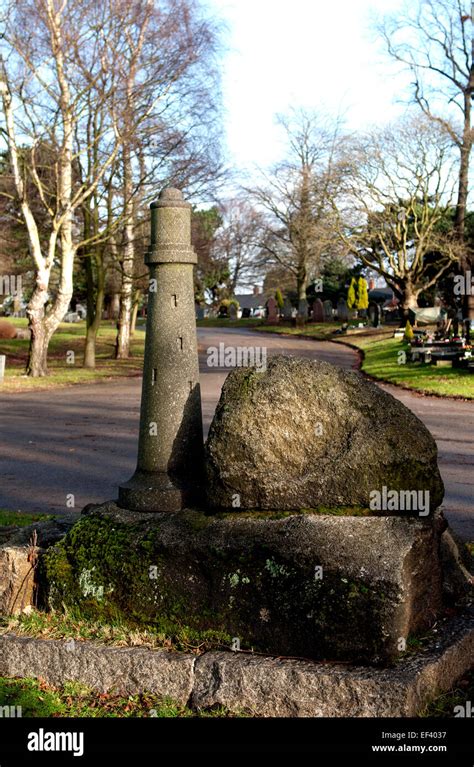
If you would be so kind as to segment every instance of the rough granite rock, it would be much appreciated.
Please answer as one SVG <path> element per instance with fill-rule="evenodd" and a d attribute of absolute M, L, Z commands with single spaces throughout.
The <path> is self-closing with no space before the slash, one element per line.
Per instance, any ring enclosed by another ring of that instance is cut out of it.
<path fill-rule="evenodd" d="M 36 594 L 37 580 L 36 576 L 37 564 L 43 551 L 63 538 L 77 519 L 77 515 L 66 515 L 60 519 L 40 521 L 21 528 L 12 526 L 6 527 L 0 527 L 0 615 L 18 614 L 36 604 Z"/>
<path fill-rule="evenodd" d="M 343 370 L 327 363 L 300 358 L 278 356 L 272 358 L 265 372 L 259 372 L 254 368 L 243 368 L 232 371 L 226 380 L 209 433 L 206 450 L 208 504 L 213 508 L 244 509 L 292 509 L 352 505 L 369 506 L 372 490 L 428 491 L 431 511 L 442 503 L 444 488 L 437 464 L 437 446 L 431 434 L 420 420 L 399 401 L 357 373 Z M 387 510 L 387 514 L 410 512 Z"/>
<path fill-rule="evenodd" d="M 266 658 L 221 652 L 210 652 L 197 659 L 195 677 L 191 702 L 194 708 L 204 709 L 219 705 L 236 712 L 247 710 L 262 717 L 409 717 L 416 716 L 433 697 L 453 688 L 462 675 L 471 668 L 474 651 L 474 621 L 472 617 L 460 617 L 444 627 L 443 639 L 433 638 L 423 652 L 401 660 L 392 668 L 386 669 L 311 663 L 301 660 Z"/>
<path fill-rule="evenodd" d="M 430 628 L 441 610 L 441 571 L 438 553 L 440 536 L 446 524 L 441 515 L 420 519 L 401 517 L 345 516 L 303 513 L 233 513 L 209 516 L 190 510 L 173 513 L 130 512 L 110 503 L 90 509 L 62 541 L 43 556 L 44 579 L 51 606 L 61 611 L 63 604 L 86 616 L 122 615 L 125 620 L 191 627 L 194 631 L 216 631 L 228 647 L 233 637 L 239 638 L 243 649 L 318 659 L 387 663 L 400 655 L 399 639 Z"/>
<path fill-rule="evenodd" d="M 188 700 L 191 693 L 195 655 L 160 650 L 153 650 L 141 647 L 129 648 L 102 646 L 80 641 L 41 640 L 7 634 L 0 637 L 0 676 L 19 677 L 39 676 L 51 685 L 59 686 L 68 681 L 77 681 L 102 693 L 113 690 L 125 694 L 136 694 L 146 691 L 169 698 L 184 705 Z"/>
<path fill-rule="evenodd" d="M 61 685 L 68 681 L 77 681 L 101 692 L 114 691 L 123 694 L 150 692 L 200 710 L 223 706 L 237 714 L 245 712 L 263 717 L 415 717 L 435 696 L 452 689 L 471 665 L 474 652 L 474 619 L 468 612 L 442 624 L 442 631 L 433 634 L 422 650 L 402 658 L 394 667 L 387 669 L 313 662 L 295 659 L 264 657 L 253 654 L 211 651 L 200 656 L 138 647 L 119 648 L 69 640 L 41 640 L 9 634 L 0 636 L 0 676 L 41 678 L 54 685 Z"/>

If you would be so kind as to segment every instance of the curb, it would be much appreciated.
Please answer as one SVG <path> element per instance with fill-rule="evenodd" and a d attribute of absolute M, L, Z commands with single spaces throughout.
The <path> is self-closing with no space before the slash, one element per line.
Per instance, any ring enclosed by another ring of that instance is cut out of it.
<path fill-rule="evenodd" d="M 261 656 L 243 652 L 209 651 L 200 656 L 172 651 L 133 647 L 102 646 L 86 641 L 38 639 L 10 634 L 0 636 L 0 677 L 40 677 L 55 687 L 73 679 L 101 692 L 111 691 L 132 694 L 147 691 L 199 710 L 222 706 L 237 714 L 245 712 L 261 717 L 415 717 L 433 697 L 452 688 L 472 666 L 474 655 L 474 616 L 473 612 L 457 617 L 444 626 L 443 635 L 436 638 L 420 653 L 403 658 L 390 669 Z"/>

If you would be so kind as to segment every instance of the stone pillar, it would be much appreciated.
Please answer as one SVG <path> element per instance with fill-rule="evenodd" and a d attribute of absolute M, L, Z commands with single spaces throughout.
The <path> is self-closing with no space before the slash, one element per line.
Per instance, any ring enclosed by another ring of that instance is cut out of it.
<path fill-rule="evenodd" d="M 198 260 L 191 246 L 191 206 L 185 202 L 179 189 L 166 188 L 162 191 L 157 202 L 151 204 L 151 246 L 145 258 L 150 270 L 150 276 L 137 469 L 133 477 L 119 488 L 119 506 L 132 510 L 156 512 L 177 510 L 199 503 L 203 476 L 203 434 L 195 316 L 193 266 Z"/>

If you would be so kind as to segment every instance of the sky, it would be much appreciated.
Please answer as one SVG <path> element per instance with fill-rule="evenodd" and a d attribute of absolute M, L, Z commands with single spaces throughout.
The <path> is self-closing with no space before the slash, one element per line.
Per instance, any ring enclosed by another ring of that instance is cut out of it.
<path fill-rule="evenodd" d="M 406 93 L 407 79 L 387 57 L 370 26 L 370 12 L 384 13 L 396 10 L 402 0 L 208 0 L 210 6 L 223 20 L 227 28 L 226 38 L 227 48 L 223 63 L 223 95 L 229 163 L 239 171 L 251 171 L 255 165 L 263 168 L 278 160 L 284 152 L 283 136 L 275 121 L 275 114 L 288 111 L 291 106 L 313 109 L 344 115 L 348 129 L 357 130 L 387 122 L 406 110 L 406 105 L 400 103 Z"/>

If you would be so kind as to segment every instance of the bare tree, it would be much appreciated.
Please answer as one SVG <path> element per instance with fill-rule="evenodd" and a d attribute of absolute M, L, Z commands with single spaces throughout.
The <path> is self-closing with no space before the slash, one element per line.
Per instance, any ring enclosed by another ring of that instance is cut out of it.
<path fill-rule="evenodd" d="M 218 36 L 213 20 L 204 16 L 197 0 L 108 0 L 108 15 L 114 18 L 114 32 L 109 38 L 108 60 L 118 75 L 113 105 L 118 118 L 118 128 L 120 135 L 120 162 L 117 169 L 120 178 L 122 218 L 121 239 L 117 242 L 122 276 L 121 296 L 116 349 L 117 358 L 129 357 L 130 333 L 136 264 L 136 217 L 158 185 L 173 183 L 187 189 L 188 194 L 204 189 L 209 182 L 220 170 L 218 131 L 218 92 L 214 62 Z"/>
<path fill-rule="evenodd" d="M 335 244 L 337 240 L 337 228 L 332 220 L 334 214 L 331 200 L 338 190 L 344 176 L 345 160 L 340 152 L 341 137 L 339 120 L 334 121 L 317 114 L 303 111 L 294 111 L 287 117 L 280 117 L 280 123 L 285 131 L 288 143 L 288 155 L 286 160 L 278 164 L 266 175 L 264 183 L 255 189 L 247 190 L 259 210 L 265 215 L 266 223 L 264 234 L 260 243 L 270 262 L 277 263 L 293 274 L 296 284 L 300 313 L 306 314 L 306 292 L 310 278 L 320 275 L 322 260 Z"/>
<path fill-rule="evenodd" d="M 98 37 L 91 43 L 91 31 L 98 28 L 85 23 L 94 13 L 94 5 L 84 0 L 78 4 L 55 0 L 17 0 L 6 8 L 0 81 L 0 87 L 5 123 L 4 131 L 16 192 L 27 231 L 31 257 L 35 268 L 35 286 L 27 311 L 31 332 L 31 341 L 27 372 L 34 377 L 47 374 L 47 353 L 50 339 L 64 316 L 72 296 L 74 256 L 80 243 L 75 242 L 75 216 L 84 202 L 96 189 L 117 152 L 116 136 L 110 123 L 103 131 L 109 140 L 102 145 L 102 160 L 95 176 L 86 183 L 80 183 L 76 170 L 79 157 L 74 148 L 75 136 L 79 128 L 86 99 L 101 63 Z M 46 247 L 42 244 L 39 225 L 28 194 L 29 183 L 33 184 L 42 203 L 48 231 Z M 49 145 L 54 159 L 45 175 L 38 166 L 36 149 L 41 143 Z M 58 282 L 54 298 L 50 295 L 52 271 L 56 262 L 59 266 Z M 27 137 L 31 150 L 21 158 L 20 143 Z M 80 75 L 86 68 L 91 74 L 87 81 Z"/>
<path fill-rule="evenodd" d="M 459 256 L 460 244 L 449 221 L 456 181 L 453 165 L 452 146 L 443 128 L 423 117 L 402 120 L 396 125 L 365 137 L 353 150 L 355 160 L 352 178 L 346 180 L 345 194 L 337 201 L 340 235 L 347 249 L 367 266 L 385 278 L 401 301 L 402 308 L 406 311 L 417 308 L 420 293 L 434 285 Z"/>
<path fill-rule="evenodd" d="M 261 246 L 264 229 L 264 217 L 244 198 L 235 198 L 221 204 L 222 226 L 218 229 L 213 245 L 213 249 L 220 258 L 224 258 L 228 266 L 228 272 L 227 289 L 230 297 L 234 295 L 238 287 L 243 288 L 253 287 L 258 279 L 262 277 L 267 260 Z"/>
<path fill-rule="evenodd" d="M 418 0 L 407 5 L 404 11 L 385 17 L 378 27 L 385 41 L 390 55 L 408 69 L 412 77 L 412 97 L 427 117 L 443 127 L 459 151 L 459 167 L 456 206 L 456 231 L 461 242 L 465 241 L 465 224 L 469 187 L 469 171 L 474 135 L 472 123 L 472 101 L 474 90 L 473 30 L 472 5 L 468 0 Z M 460 254 L 461 267 L 465 271 L 472 268 L 473 262 L 472 255 L 466 247 Z M 466 315 L 474 320 L 474 296 L 466 296 Z"/>

